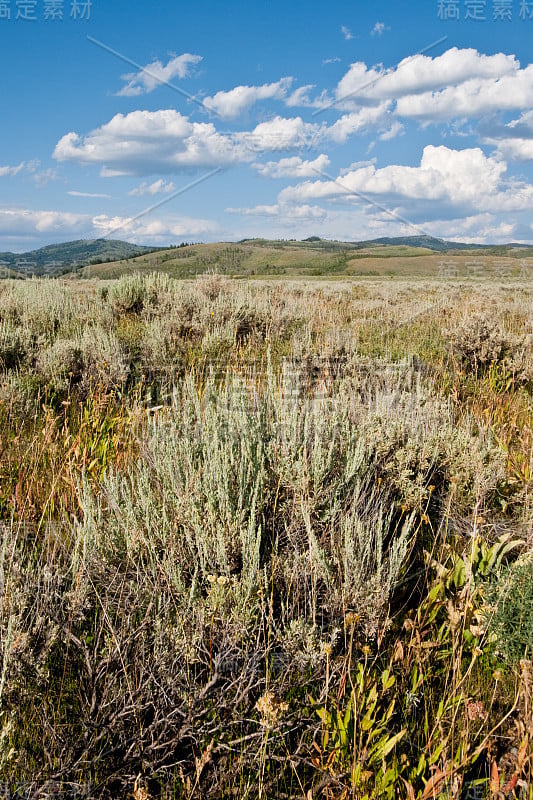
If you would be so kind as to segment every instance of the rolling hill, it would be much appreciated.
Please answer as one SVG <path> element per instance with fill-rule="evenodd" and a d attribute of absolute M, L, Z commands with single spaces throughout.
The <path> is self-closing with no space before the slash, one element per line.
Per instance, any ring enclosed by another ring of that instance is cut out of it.
<path fill-rule="evenodd" d="M 24 254 L 0 253 L 0 265 L 4 276 L 40 274 L 59 275 L 74 272 L 80 276 L 112 279 L 128 273 L 162 271 L 179 278 L 189 278 L 210 271 L 236 277 L 298 276 L 319 277 L 366 276 L 405 277 L 426 277 L 437 276 L 478 277 L 482 274 L 519 275 L 533 267 L 533 248 L 523 244 L 482 245 L 451 242 L 427 236 L 391 238 L 387 237 L 365 241 L 332 241 L 313 236 L 303 241 L 288 240 L 245 239 L 238 242 L 224 242 L 175 246 L 170 248 L 153 248 L 112 240 L 82 240 L 49 246 Z"/>
<path fill-rule="evenodd" d="M 524 268 L 524 262 L 533 269 L 533 248 L 470 246 L 453 243 L 449 249 L 445 249 L 446 242 L 425 237 L 380 240 L 368 242 L 336 242 L 312 237 L 304 241 L 271 241 L 263 239 L 246 239 L 235 243 L 227 242 L 192 245 L 144 254 L 129 260 L 122 260 L 85 268 L 80 272 L 84 277 L 115 278 L 133 271 L 143 273 L 162 271 L 174 277 L 187 279 L 209 271 L 235 277 L 305 276 L 339 278 L 350 276 L 421 277 L 481 277 L 480 272 L 486 275 L 519 275 Z"/>
<path fill-rule="evenodd" d="M 154 247 L 147 247 L 116 240 L 98 239 L 96 240 L 78 240 L 65 243 L 51 245 L 35 250 L 20 254 L 8 252 L 0 254 L 0 265 L 26 274 L 40 274 L 44 273 L 59 274 L 91 263 L 122 260 L 154 251 Z"/>

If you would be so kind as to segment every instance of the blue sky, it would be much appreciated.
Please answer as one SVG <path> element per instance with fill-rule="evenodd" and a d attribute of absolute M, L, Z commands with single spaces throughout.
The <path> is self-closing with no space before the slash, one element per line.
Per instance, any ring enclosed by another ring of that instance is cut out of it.
<path fill-rule="evenodd" d="M 533 241 L 533 0 L 430 0 L 408 4 L 299 0 L 245 4 L 240 2 L 144 3 L 128 0 L 8 0 L 0 4 L 0 40 L 2 129 L 0 143 L 0 251 L 23 251 L 54 242 L 108 236 L 159 246 L 189 241 L 236 240 L 247 237 L 304 238 L 311 235 L 348 240 L 421 233 L 471 242 Z"/>

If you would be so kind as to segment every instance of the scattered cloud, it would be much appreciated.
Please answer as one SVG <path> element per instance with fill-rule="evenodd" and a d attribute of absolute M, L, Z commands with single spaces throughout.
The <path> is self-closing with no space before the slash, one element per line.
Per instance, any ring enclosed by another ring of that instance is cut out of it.
<path fill-rule="evenodd" d="M 60 162 L 72 162 L 84 165 L 100 165 L 102 177 L 112 177 L 124 175 L 145 175 L 177 173 L 193 169 L 226 166 L 255 158 L 254 154 L 242 146 L 238 147 L 230 137 L 219 134 L 212 123 L 194 123 L 177 111 L 169 109 L 152 112 L 146 111 L 135 111 L 126 115 L 118 114 L 107 123 L 83 137 L 72 131 L 62 137 L 55 147 L 54 158 Z"/>
<path fill-rule="evenodd" d="M 519 119 L 513 120 L 504 125 L 497 123 L 489 123 L 481 129 L 486 132 L 482 140 L 486 143 L 497 146 L 498 153 L 504 158 L 520 161 L 526 161 L 533 160 L 533 111 L 522 113 Z"/>
<path fill-rule="evenodd" d="M 13 176 L 18 174 L 26 168 L 26 162 L 22 162 L 16 166 L 0 166 L 0 177 Z"/>
<path fill-rule="evenodd" d="M 339 171 L 339 175 L 342 176 L 354 171 L 360 169 L 367 167 L 371 167 L 375 165 L 377 160 L 376 158 L 372 158 L 374 159 L 358 161 L 354 162 L 347 167 L 343 168 Z"/>
<path fill-rule="evenodd" d="M 377 21 L 371 31 L 372 36 L 376 35 L 381 36 L 385 30 L 389 30 L 388 29 L 383 22 Z"/>
<path fill-rule="evenodd" d="M 391 113 L 391 105 L 390 101 L 386 101 L 374 106 L 369 106 L 363 107 L 356 111 L 342 116 L 331 126 L 327 130 L 327 138 L 339 144 L 345 143 L 353 135 L 371 131 L 389 129 L 394 122 Z"/>
<path fill-rule="evenodd" d="M 228 134 L 218 133 L 213 123 L 194 123 L 174 109 L 154 111 L 136 111 L 126 115 L 118 114 L 107 123 L 84 136 L 71 132 L 61 138 L 55 148 L 54 157 L 57 161 L 100 166 L 101 177 L 114 177 L 131 175 L 146 176 L 157 174 L 176 174 L 204 168 L 222 167 L 253 162 L 258 154 L 316 147 L 329 135 L 327 126 L 303 121 L 301 117 L 286 118 L 279 116 L 258 124 L 252 130 Z"/>
<path fill-rule="evenodd" d="M 182 79 L 189 75 L 193 67 L 202 60 L 202 56 L 186 53 L 171 59 L 165 66 L 160 60 L 155 60 L 136 73 L 130 73 L 122 76 L 122 80 L 127 83 L 116 95 L 131 97 L 150 93 L 160 86 L 170 82 L 176 77 Z"/>
<path fill-rule="evenodd" d="M 310 161 L 306 161 L 297 156 L 282 159 L 279 161 L 271 161 L 265 164 L 256 164 L 254 165 L 260 175 L 271 178 L 306 177 L 311 177 L 328 168 L 330 161 L 329 156 L 322 154 L 315 159 Z"/>
<path fill-rule="evenodd" d="M 29 161 L 24 161 L 15 166 L 0 166 L 0 177 L 13 176 L 23 173 L 32 176 L 32 180 L 38 188 L 42 188 L 48 185 L 51 181 L 59 179 L 56 171 L 50 168 L 45 170 L 40 170 L 41 162 L 37 159 Z"/>
<path fill-rule="evenodd" d="M 39 171 L 35 171 L 32 177 L 35 184 L 38 188 L 45 188 L 51 182 L 59 179 L 59 176 L 56 170 L 52 168 L 47 168 L 49 169 Z"/>
<path fill-rule="evenodd" d="M 395 121 L 390 110 L 390 101 L 375 106 L 369 106 L 343 116 L 332 125 L 307 122 L 300 116 L 287 118 L 278 115 L 256 125 L 253 129 L 229 134 L 220 134 L 213 123 L 196 123 L 172 109 L 156 111 L 135 111 L 126 115 L 118 114 L 107 123 L 84 136 L 71 132 L 62 137 L 56 145 L 54 157 L 57 161 L 99 166 L 101 177 L 168 175 L 195 170 L 256 162 L 257 155 L 278 152 L 315 149 L 325 142 L 345 143 L 351 136 L 375 131 L 380 132 L 389 139 L 401 132 L 401 125 Z M 143 191 L 147 194 L 161 193 L 166 185 L 158 182 L 150 192 L 145 185 Z"/>
<path fill-rule="evenodd" d="M 182 216 L 154 217 L 150 215 L 137 219 L 133 217 L 83 214 L 53 210 L 7 209 L 0 208 L 0 235 L 6 235 L 23 243 L 36 237 L 56 239 L 60 237 L 92 237 L 96 238 L 114 234 L 118 237 L 127 236 L 129 240 L 137 242 L 164 243 L 171 239 L 188 238 L 217 235 L 218 225 L 210 220 Z"/>
<path fill-rule="evenodd" d="M 147 241 L 152 243 L 163 242 L 168 242 L 169 238 L 189 238 L 209 235 L 214 236 L 218 230 L 218 225 L 209 220 L 186 217 L 157 217 L 149 216 L 140 218 L 121 216 L 98 215 L 92 218 L 91 222 L 96 235 L 100 237 L 106 237 L 110 235 L 125 236 L 132 242 Z"/>
<path fill-rule="evenodd" d="M 404 133 L 404 125 L 397 120 L 395 120 L 389 129 L 380 134 L 379 138 L 383 141 L 387 141 L 392 139 L 399 135 Z"/>
<path fill-rule="evenodd" d="M 323 107 L 332 103 L 332 99 L 325 89 L 316 97 L 311 99 L 309 95 L 310 91 L 315 88 L 313 84 L 300 87 L 295 90 L 289 95 L 285 101 L 285 106 L 291 107 L 323 108 Z"/>
<path fill-rule="evenodd" d="M 427 202 L 431 201 L 431 217 L 453 209 L 466 215 L 482 211 L 497 213 L 524 210 L 530 207 L 533 202 L 533 186 L 505 177 L 507 164 L 496 157 L 487 157 L 480 148 L 454 150 L 444 146 L 427 145 L 424 149 L 420 164 L 416 167 L 391 164 L 377 170 L 373 164 L 355 169 L 336 180 L 307 182 L 285 188 L 280 192 L 279 200 L 283 202 L 304 203 L 318 199 L 323 200 L 360 201 L 361 196 L 373 198 L 392 208 L 400 208 L 400 213 L 421 213 L 428 216 Z"/>
<path fill-rule="evenodd" d="M 498 151 L 506 158 L 518 161 L 529 161 L 533 160 L 533 139 L 527 139 L 512 138 L 508 139 L 504 139 L 498 142 Z"/>
<path fill-rule="evenodd" d="M 0 234 L 19 235 L 53 234 L 80 233 L 86 229 L 88 216 L 69 212 L 21 209 L 0 209 Z"/>
<path fill-rule="evenodd" d="M 351 40 L 354 38 L 352 33 L 349 28 L 343 25 L 341 28 L 341 31 L 344 36 L 345 40 Z"/>
<path fill-rule="evenodd" d="M 244 218 L 264 217 L 276 225 L 321 223 L 324 233 L 341 230 L 334 215 L 345 214 L 341 225 L 347 225 L 349 214 L 357 214 L 362 226 L 371 227 L 371 219 L 400 228 L 403 220 L 423 220 L 437 235 L 458 236 L 476 238 L 506 237 L 523 229 L 508 214 L 529 211 L 533 203 L 533 188 L 524 177 L 513 177 L 507 163 L 533 161 L 533 64 L 522 67 L 515 55 L 499 52 L 488 56 L 472 48 L 451 48 L 437 56 L 417 54 L 404 59 L 394 68 L 353 62 L 335 87 L 327 90 L 310 83 L 298 87 L 291 76 L 260 85 L 242 85 L 204 97 L 203 106 L 225 120 L 238 119 L 260 102 L 265 102 L 254 122 L 225 133 L 218 120 L 194 122 L 194 111 L 188 117 L 174 109 L 119 114 L 88 133 L 69 132 L 56 143 L 54 160 L 99 168 L 102 177 L 137 176 L 144 181 L 128 193 L 133 197 L 167 195 L 176 189 L 169 176 L 246 164 L 264 179 L 295 179 L 274 198 L 248 208 L 227 209 Z M 389 142 L 417 126 L 427 144 L 414 162 L 409 148 L 405 148 L 407 164 L 356 161 L 345 169 L 335 169 L 336 180 L 328 179 L 334 145 L 341 150 L 349 141 L 357 140 L 344 163 L 375 148 L 382 160 L 392 149 Z M 120 223 L 129 237 L 144 235 L 151 237 L 177 236 L 183 221 L 165 219 L 160 227 L 155 219 L 142 228 L 128 217 L 102 216 L 89 220 L 92 231 L 111 231 Z M 157 61 L 130 77 L 121 94 L 141 94 L 153 90 L 164 76 L 179 69 L 176 63 L 182 56 L 163 66 Z M 54 170 L 40 172 L 34 161 L 0 168 L 0 177 L 24 172 L 54 179 Z M 328 118 L 313 116 L 302 109 L 318 109 L 335 104 Z M 455 143 L 458 135 L 464 137 L 465 149 L 442 146 L 443 137 Z M 201 59 L 198 55 L 180 65 L 183 76 Z M 378 20 L 370 33 L 380 37 L 388 28 Z M 276 102 L 299 112 L 277 113 Z M 202 237 L 210 234 L 202 229 L 188 231 L 189 236 Z M 104 195 L 70 191 L 71 196 L 96 197 Z M 323 65 L 341 61 L 338 57 L 323 60 Z M 391 220 L 384 209 L 389 209 L 399 217 Z M 145 73 L 160 70 L 149 82 Z M 346 39 L 353 38 L 348 28 L 342 28 Z M 373 209 L 365 198 L 377 203 Z"/>
<path fill-rule="evenodd" d="M 129 192 L 129 196 L 154 196 L 160 194 L 167 194 L 173 192 L 176 188 L 174 182 L 168 182 L 163 179 L 160 179 L 150 184 L 144 182 L 139 186 Z"/>
<path fill-rule="evenodd" d="M 111 199 L 111 195 L 102 193 L 96 193 L 86 192 L 74 190 L 69 190 L 67 194 L 74 197 L 88 198 Z"/>
<path fill-rule="evenodd" d="M 482 213 L 464 217 L 458 217 L 451 219 L 437 219 L 425 223 L 425 228 L 428 234 L 452 240 L 457 240 L 467 243 L 488 242 L 492 243 L 513 241 L 517 225 L 511 222 L 499 222 L 494 214 Z"/>
<path fill-rule="evenodd" d="M 249 133 L 235 134 L 235 140 L 243 143 L 249 151 L 258 153 L 267 152 L 279 152 L 292 149 L 316 147 L 321 141 L 324 135 L 325 127 L 303 121 L 302 117 L 286 118 L 277 116 L 270 120 L 259 124 Z"/>
<path fill-rule="evenodd" d="M 226 212 L 243 216 L 278 217 L 289 228 L 295 221 L 310 220 L 314 221 L 322 220 L 327 216 L 327 212 L 319 206 L 301 205 L 296 206 L 279 203 L 271 205 L 259 205 L 252 208 L 227 208 Z"/>
<path fill-rule="evenodd" d="M 397 105 L 397 114 L 405 118 L 432 121 L 445 121 L 458 118 L 469 118 L 530 107 L 533 103 L 533 65 L 523 70 L 519 70 L 513 75 L 505 75 L 500 78 L 488 79 L 471 79 L 457 86 L 449 86 L 437 92 L 427 92 L 417 95 L 407 96 L 399 99 Z"/>
<path fill-rule="evenodd" d="M 379 102 L 388 99 L 397 100 L 399 116 L 415 116 L 418 112 L 422 117 L 424 107 L 428 102 L 433 109 L 444 105 L 443 99 L 439 98 L 441 92 L 460 92 L 462 87 L 473 89 L 474 83 L 484 98 L 484 102 L 492 103 L 485 90 L 489 90 L 506 78 L 513 80 L 522 72 L 515 56 L 499 53 L 489 56 L 481 54 L 473 48 L 460 49 L 453 47 L 441 55 L 434 57 L 419 54 L 402 59 L 396 67 L 384 70 L 380 67 L 369 67 L 363 62 L 354 62 L 337 85 L 336 96 L 338 103 L 357 103 Z M 462 116 L 458 108 L 450 117 Z M 427 115 L 431 116 L 431 109 L 427 108 Z M 524 77 L 517 79 L 523 83 Z"/>
<path fill-rule="evenodd" d="M 220 91 L 211 97 L 205 97 L 203 102 L 206 109 L 214 112 L 223 119 L 233 119 L 237 117 L 261 100 L 274 99 L 281 100 L 285 98 L 294 79 L 290 77 L 285 77 L 276 82 L 257 86 L 238 86 L 228 91 Z"/>
<path fill-rule="evenodd" d="M 341 62 L 341 58 L 337 57 L 330 57 L 332 58 L 327 58 L 322 60 L 322 65 L 327 65 Z"/>

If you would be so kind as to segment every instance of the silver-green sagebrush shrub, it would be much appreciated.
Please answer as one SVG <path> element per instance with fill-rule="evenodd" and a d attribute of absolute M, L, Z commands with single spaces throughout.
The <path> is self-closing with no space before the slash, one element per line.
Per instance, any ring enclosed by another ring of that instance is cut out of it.
<path fill-rule="evenodd" d="M 31 346 L 31 337 L 23 329 L 9 321 L 0 321 L 0 370 L 4 371 L 11 370 L 21 365 Z"/>
<path fill-rule="evenodd" d="M 116 336 L 112 331 L 108 331 L 99 326 L 85 328 L 80 338 L 79 345 L 81 350 L 84 366 L 82 382 L 82 387 L 86 392 L 92 387 L 98 386 L 106 391 L 115 391 L 120 389 L 127 378 L 129 367 L 129 361 L 127 356 L 123 351 Z"/>
<path fill-rule="evenodd" d="M 113 414 L 128 411 L 135 422 L 131 446 L 121 448 L 120 429 L 112 434 L 121 458 L 104 474 L 82 456 L 68 465 L 69 492 L 78 463 L 87 465 L 71 516 L 55 529 L 31 517 L 0 531 L 0 773 L 15 779 L 81 776 L 112 797 L 130 794 L 138 776 L 173 781 L 177 796 L 191 796 L 256 796 L 256 776 L 265 777 L 265 796 L 276 796 L 278 775 L 288 779 L 282 795 L 289 797 L 329 780 L 372 786 L 374 767 L 385 770 L 381 746 L 392 748 L 401 732 L 404 700 L 377 710 L 371 688 L 377 683 L 379 697 L 392 676 L 379 660 L 386 659 L 404 689 L 411 687 L 437 737 L 444 720 L 430 710 L 432 691 L 439 702 L 451 679 L 463 689 L 463 675 L 454 672 L 439 618 L 428 619 L 428 606 L 446 617 L 448 607 L 440 595 L 424 605 L 425 584 L 440 556 L 447 570 L 449 553 L 471 552 L 470 533 L 531 524 L 526 503 L 499 517 L 497 500 L 507 473 L 507 457 L 490 428 L 442 395 L 442 381 L 420 357 L 373 357 L 377 325 L 365 340 L 364 329 L 382 311 L 386 334 L 408 327 L 420 293 L 411 286 L 359 287 L 357 292 L 304 286 L 252 286 L 222 281 L 191 286 L 160 276 L 135 277 L 99 298 L 97 285 L 41 287 L 53 313 L 43 307 L 38 282 L 0 287 L 0 312 L 6 354 L 21 340 L 25 354 L 4 368 L 0 384 L 0 412 L 6 420 L 32 389 L 36 416 L 51 394 L 76 384 L 82 400 L 103 389 L 118 396 L 105 398 Z M 492 619 L 476 665 L 495 653 L 506 665 L 529 653 L 529 567 L 502 567 L 493 586 L 479 568 L 479 586 Z M 511 342 L 530 311 L 523 298 L 505 321 L 492 297 L 496 328 Z M 447 323 L 465 315 L 460 289 L 439 298 L 440 288 L 428 296 Z M 128 393 L 139 366 L 148 377 L 167 382 L 156 403 Z M 418 759 L 426 743 L 415 704 L 405 753 Z M 344 721 L 357 728 L 374 739 L 373 751 L 342 742 Z M 2 472 L 20 498 L 23 472 L 2 460 Z M 429 673 L 423 689 L 408 672 L 427 658 Z M 310 774 L 309 755 L 322 740 L 321 773 Z M 89 412 L 99 421 L 97 403 L 83 409 L 85 421 Z M 92 429 L 89 424 L 80 431 L 80 450 Z M 67 428 L 70 404 L 58 404 Z M 472 303 L 488 315 L 481 294 Z M 308 703 L 315 697 L 322 717 Z"/>
<path fill-rule="evenodd" d="M 115 316 L 118 317 L 128 314 L 134 313 L 138 314 L 142 312 L 146 297 L 146 286 L 145 281 L 141 275 L 137 274 L 133 274 L 121 278 L 111 286 L 108 292 L 107 299 L 110 304 Z"/>
<path fill-rule="evenodd" d="M 301 606 L 301 613 L 310 620 L 338 613 L 343 606 L 367 602 L 369 619 L 380 615 L 403 568 L 413 537 L 412 519 L 395 524 L 387 493 L 376 494 L 372 487 L 373 461 L 364 436 L 350 419 L 347 405 L 322 405 L 321 400 L 296 403 L 287 397 L 287 385 L 277 384 L 264 397 L 254 392 L 244 381 L 228 374 L 223 385 L 217 385 L 213 374 L 200 394 L 191 376 L 175 394 L 172 408 L 154 420 L 140 460 L 131 475 L 109 475 L 104 483 L 105 534 L 125 555 L 154 569 L 163 560 L 170 582 L 188 592 L 207 584 L 210 574 L 236 578 L 246 597 L 252 595 L 265 568 L 270 572 L 274 558 L 285 608 Z"/>
<path fill-rule="evenodd" d="M 201 398 L 191 378 L 183 386 L 182 393 L 176 394 L 170 415 L 153 422 L 150 435 L 143 448 L 143 456 L 132 476 L 109 476 L 104 488 L 109 514 L 107 526 L 110 537 L 121 542 L 123 551 L 152 562 L 155 552 L 162 550 L 168 554 L 173 582 L 190 588 L 194 581 L 205 582 L 209 574 L 226 575 L 239 574 L 249 592 L 257 576 L 262 535 L 260 513 L 266 489 L 266 470 L 264 448 L 264 424 L 260 417 L 250 414 L 229 383 L 220 397 L 213 381 L 209 381 Z"/>
<path fill-rule="evenodd" d="M 53 338 L 58 332 L 62 326 L 69 326 L 76 318 L 79 307 L 68 287 L 59 281 L 31 279 L 26 281 L 13 283 L 7 293 L 2 294 L 2 316 L 7 316 L 22 327 L 30 330 L 33 335 Z"/>
<path fill-rule="evenodd" d="M 82 380 L 85 366 L 80 339 L 69 339 L 57 338 L 53 343 L 42 348 L 37 357 L 36 370 L 46 384 L 58 393 L 64 393 L 72 386 L 77 384 Z"/>
<path fill-rule="evenodd" d="M 180 327 L 171 316 L 155 316 L 146 322 L 141 346 L 141 367 L 144 375 L 170 379 L 175 378 L 177 370 L 181 364 L 185 351 L 185 345 L 180 333 Z"/>
<path fill-rule="evenodd" d="M 511 347 L 509 340 L 506 336 L 493 321 L 488 319 L 484 316 L 478 315 L 467 319 L 452 333 L 450 338 L 454 355 L 465 368 L 474 372 L 487 367 L 492 363 L 498 364 L 503 362 L 504 358 L 509 354 Z"/>
<path fill-rule="evenodd" d="M 128 375 L 129 362 L 114 333 L 109 332 L 98 326 L 86 328 L 75 337 L 66 339 L 59 337 L 51 344 L 41 348 L 36 360 L 36 370 L 47 386 L 60 394 L 65 392 L 71 387 L 77 386 L 82 395 L 87 395 L 91 388 L 99 388 L 105 391 L 116 391 L 122 387 Z"/>

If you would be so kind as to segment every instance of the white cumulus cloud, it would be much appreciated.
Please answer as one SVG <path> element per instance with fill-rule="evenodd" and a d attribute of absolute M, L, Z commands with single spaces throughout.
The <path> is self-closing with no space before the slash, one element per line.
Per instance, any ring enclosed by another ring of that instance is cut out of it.
<path fill-rule="evenodd" d="M 498 151 L 503 158 L 521 161 L 526 161 L 533 160 L 533 111 L 529 111 L 522 114 L 519 119 L 513 120 L 503 126 L 496 124 L 492 126 L 488 125 L 489 132 L 485 131 L 485 142 L 497 146 Z"/>
<path fill-rule="evenodd" d="M 85 215 L 53 210 L 0 209 L 0 234 L 7 234 L 11 236 L 20 235 L 50 234 L 61 235 L 69 233 L 75 234 L 85 232 L 89 218 Z"/>
<path fill-rule="evenodd" d="M 238 86 L 228 91 L 219 91 L 213 96 L 205 97 L 203 103 L 208 110 L 213 111 L 223 119 L 234 119 L 261 100 L 274 99 L 280 100 L 286 97 L 288 91 L 293 81 L 292 77 L 285 77 L 276 82 L 255 86 L 248 86 L 244 85 Z"/>
<path fill-rule="evenodd" d="M 298 156 L 284 158 L 278 161 L 270 161 L 265 164 L 258 164 L 254 165 L 261 176 L 272 178 L 313 177 L 319 172 L 323 171 L 328 168 L 330 161 L 329 156 L 322 154 L 313 160 L 304 160 Z"/>
<path fill-rule="evenodd" d="M 129 192 L 129 196 L 154 196 L 160 194 L 168 194 L 175 190 L 175 185 L 172 181 L 168 182 L 163 179 L 160 179 L 150 184 L 144 182 L 139 186 Z"/>
<path fill-rule="evenodd" d="M 353 135 L 377 129 L 388 129 L 394 122 L 390 113 L 390 101 L 386 101 L 376 106 L 366 106 L 358 110 L 342 116 L 332 125 L 327 129 L 327 137 L 331 140 L 340 144 L 344 143 Z"/>
<path fill-rule="evenodd" d="M 454 150 L 444 146 L 427 145 L 424 149 L 419 166 L 391 165 L 378 169 L 372 164 L 357 169 L 344 175 L 336 181 L 308 181 L 282 190 L 278 200 L 285 202 L 308 202 L 314 199 L 341 199 L 369 197 L 381 202 L 395 203 L 404 208 L 416 208 L 417 204 L 423 209 L 428 200 L 433 205 L 427 216 L 434 217 L 443 209 L 458 209 L 462 210 L 502 212 L 528 209 L 533 201 L 533 186 L 506 178 L 507 164 L 500 159 L 485 156 L 480 148 Z"/>
<path fill-rule="evenodd" d="M 260 123 L 250 132 L 236 135 L 235 139 L 242 142 L 251 151 L 261 152 L 268 151 L 281 151 L 296 148 L 301 148 L 317 146 L 323 138 L 325 126 L 312 123 L 304 122 L 301 117 L 287 118 L 278 116 L 266 122 Z"/>
<path fill-rule="evenodd" d="M 186 53 L 171 59 L 165 66 L 160 60 L 155 60 L 137 72 L 127 74 L 121 77 L 127 84 L 116 94 L 120 96 L 136 96 L 150 93 L 159 86 L 168 83 L 177 77 L 183 79 L 189 75 L 192 68 L 202 60 L 202 56 Z"/>
<path fill-rule="evenodd" d="M 471 81 L 480 81 L 479 86 L 491 86 L 507 75 L 513 82 L 520 73 L 520 66 L 514 55 L 497 54 L 489 56 L 480 53 L 473 48 L 461 49 L 453 47 L 441 55 L 435 57 L 419 54 L 405 58 L 396 67 L 385 70 L 379 67 L 369 67 L 363 62 L 355 62 L 337 85 L 336 92 L 337 101 L 357 103 L 390 99 L 398 99 L 398 114 L 414 115 L 415 107 L 422 112 L 427 101 L 433 97 L 433 105 L 438 99 L 438 94 L 441 90 L 451 93 Z"/>
<path fill-rule="evenodd" d="M 60 162 L 69 161 L 84 165 L 101 165 L 103 177 L 125 175 L 142 175 L 176 173 L 185 170 L 229 165 L 253 158 L 253 154 L 238 146 L 229 137 L 219 134 L 212 123 L 194 123 L 177 111 L 169 109 L 152 112 L 146 111 L 135 111 L 126 115 L 118 114 L 107 123 L 83 137 L 72 131 L 61 138 L 54 151 L 54 158 Z"/>
<path fill-rule="evenodd" d="M 14 208 L 0 208 L 0 236 L 7 240 L 16 241 L 21 250 L 35 242 L 66 240 L 73 238 L 94 238 L 112 236 L 140 243 L 167 244 L 177 239 L 187 239 L 203 237 L 214 238 L 219 232 L 218 224 L 213 221 L 185 216 L 167 216 L 147 215 L 139 218 L 116 215 L 101 215 L 79 214 L 57 210 L 38 210 Z"/>
<path fill-rule="evenodd" d="M 127 237 L 129 241 L 138 242 L 143 241 L 167 243 L 171 237 L 178 238 L 187 238 L 214 235 L 219 227 L 210 220 L 186 217 L 157 217 L 147 216 L 139 218 L 116 215 L 117 216 L 99 215 L 92 218 L 92 223 L 96 237 L 106 237 L 110 235 L 121 237 Z"/>
<path fill-rule="evenodd" d="M 296 221 L 316 221 L 325 219 L 328 213 L 322 208 L 318 206 L 305 205 L 289 205 L 282 203 L 268 205 L 260 205 L 249 208 L 226 208 L 227 213 L 237 214 L 242 216 L 261 217 L 275 217 L 280 219 L 283 223 L 289 227 Z"/>

